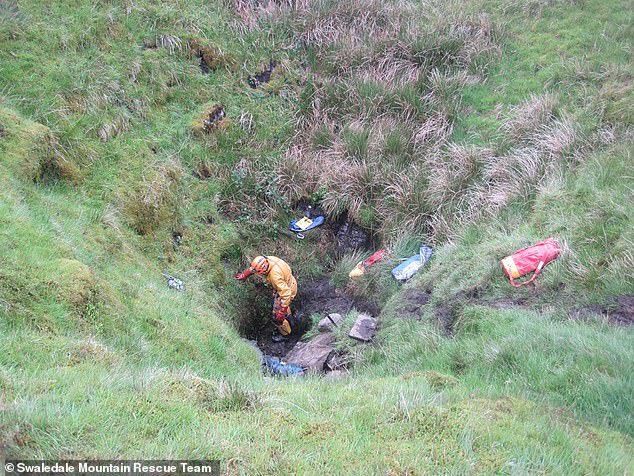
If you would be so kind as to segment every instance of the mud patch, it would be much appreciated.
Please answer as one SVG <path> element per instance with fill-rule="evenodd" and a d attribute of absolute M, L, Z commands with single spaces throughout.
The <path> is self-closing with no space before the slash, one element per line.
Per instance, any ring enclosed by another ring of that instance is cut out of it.
<path fill-rule="evenodd" d="M 183 240 L 183 235 L 181 231 L 173 231 L 172 234 L 172 242 L 174 249 L 175 249 L 181 245 Z"/>
<path fill-rule="evenodd" d="M 216 130 L 221 122 L 226 116 L 225 108 L 221 105 L 215 105 L 207 115 L 202 121 L 202 127 L 203 131 L 208 133 Z"/>
<path fill-rule="evenodd" d="M 488 300 L 484 300 L 478 301 L 475 303 L 482 305 L 490 307 L 496 309 L 507 309 L 521 307 L 526 307 L 526 298 L 499 298 L 501 299 Z"/>
<path fill-rule="evenodd" d="M 360 227 L 350 222 L 346 221 L 336 230 L 336 241 L 337 251 L 341 253 L 351 252 L 358 249 L 367 248 L 371 247 L 371 238 L 369 234 Z"/>
<path fill-rule="evenodd" d="M 258 348 L 260 349 L 263 354 L 280 358 L 284 357 L 295 346 L 302 336 L 297 334 L 291 335 L 288 339 L 281 342 L 275 342 L 272 340 L 272 336 L 275 329 L 272 324 L 264 327 L 254 339 Z"/>
<path fill-rule="evenodd" d="M 199 67 L 202 73 L 205 74 L 210 74 L 213 68 L 210 67 L 208 62 L 205 60 L 203 56 L 200 56 Z"/>
<path fill-rule="evenodd" d="M 398 312 L 395 317 L 400 318 L 421 320 L 423 307 L 429 302 L 431 296 L 430 293 L 420 289 L 410 289 L 403 293 L 401 304 L 397 308 Z"/>
<path fill-rule="evenodd" d="M 435 309 L 435 315 L 444 332 L 448 336 L 453 336 L 454 332 L 455 315 L 454 311 L 451 307 L 445 306 L 441 306 Z"/>
<path fill-rule="evenodd" d="M 314 314 L 318 314 L 322 317 L 331 313 L 338 313 L 344 316 L 351 310 L 354 304 L 353 299 L 343 293 L 330 284 L 328 278 L 324 278 L 300 284 L 298 292 L 298 308 L 308 317 Z"/>
<path fill-rule="evenodd" d="M 617 326 L 626 326 L 634 324 L 634 295 L 622 295 L 617 297 L 614 303 L 608 306 L 603 306 L 596 304 L 572 309 L 569 314 L 572 319 L 577 320 L 587 320 L 593 318 L 600 317 L 608 323 Z"/>
<path fill-rule="evenodd" d="M 194 168 L 192 172 L 193 176 L 201 180 L 208 180 L 214 176 L 214 170 L 210 165 L 205 162 L 201 162 Z"/>
<path fill-rule="evenodd" d="M 277 65 L 277 62 L 273 60 L 270 60 L 269 64 L 261 71 L 252 76 L 248 76 L 248 83 L 251 88 L 255 89 L 261 85 L 266 83 L 270 81 L 272 73 Z"/>
<path fill-rule="evenodd" d="M 202 44 L 199 40 L 191 40 L 189 44 L 190 52 L 190 56 L 192 56 L 199 59 L 199 66 L 203 74 L 209 74 L 214 71 L 225 65 L 228 61 L 227 57 L 215 46 Z"/>
<path fill-rule="evenodd" d="M 322 317 L 332 313 L 337 313 L 344 316 L 353 309 L 365 313 L 369 314 L 375 317 L 379 315 L 380 311 L 379 307 L 375 304 L 360 297 L 355 297 L 349 294 L 344 290 L 338 289 L 332 285 L 327 277 L 308 282 L 303 286 L 300 285 L 298 296 L 300 309 L 309 317 L 314 314 L 318 314 Z"/>
<path fill-rule="evenodd" d="M 225 107 L 221 104 L 216 104 L 195 119 L 192 124 L 193 131 L 200 136 L 227 129 L 229 125 L 229 121 L 226 115 Z"/>

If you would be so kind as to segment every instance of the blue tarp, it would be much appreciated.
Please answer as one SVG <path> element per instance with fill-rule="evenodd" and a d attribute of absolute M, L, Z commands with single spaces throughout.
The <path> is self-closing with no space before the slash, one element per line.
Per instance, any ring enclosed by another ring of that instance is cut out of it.
<path fill-rule="evenodd" d="M 429 260 L 432 254 L 432 248 L 426 245 L 421 245 L 419 253 L 408 258 L 392 270 L 392 276 L 399 281 L 407 281 Z"/>
<path fill-rule="evenodd" d="M 290 376 L 297 375 L 303 375 L 304 369 L 300 366 L 296 364 L 290 363 L 286 363 L 282 362 L 279 358 L 264 355 L 262 359 L 262 363 L 265 368 L 269 372 L 274 375 Z"/>
<path fill-rule="evenodd" d="M 311 217 L 312 223 L 307 227 L 303 229 L 296 225 L 302 219 L 292 220 L 289 225 L 289 230 L 295 233 L 303 233 L 307 231 L 311 230 L 321 225 L 325 222 L 325 216 L 317 216 L 315 217 Z"/>

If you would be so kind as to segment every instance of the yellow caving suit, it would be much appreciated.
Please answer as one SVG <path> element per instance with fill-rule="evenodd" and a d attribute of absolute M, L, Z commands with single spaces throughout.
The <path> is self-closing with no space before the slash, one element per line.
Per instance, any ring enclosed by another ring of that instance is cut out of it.
<path fill-rule="evenodd" d="M 268 255 L 269 269 L 265 276 L 266 281 L 271 285 L 274 290 L 273 315 L 273 321 L 281 335 L 286 336 L 292 332 L 291 326 L 288 319 L 284 319 L 281 323 L 276 320 L 277 311 L 283 306 L 288 307 L 287 317 L 291 314 L 290 305 L 297 293 L 297 282 L 292 273 L 290 266 L 280 258 Z"/>

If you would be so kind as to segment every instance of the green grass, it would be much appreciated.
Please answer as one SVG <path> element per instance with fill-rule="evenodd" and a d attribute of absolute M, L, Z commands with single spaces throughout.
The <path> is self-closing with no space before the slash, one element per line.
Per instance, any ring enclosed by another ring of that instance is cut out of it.
<path fill-rule="evenodd" d="M 0 447 L 4 456 L 31 458 L 220 458 L 228 474 L 629 474 L 634 471 L 633 330 L 594 320 L 570 320 L 569 309 L 588 304 L 612 305 L 616 296 L 632 293 L 632 160 L 631 19 L 624 1 L 544 2 L 481 0 L 454 5 L 433 5 L 419 16 L 440 29 L 422 29 L 415 42 L 368 41 L 362 49 L 339 44 L 301 48 L 292 33 L 304 34 L 337 11 L 338 21 L 366 11 L 345 2 L 316 2 L 316 10 L 262 19 L 262 27 L 238 30 L 232 2 L 41 2 L 32 0 L 0 5 Z M 255 351 L 239 337 L 268 313 L 268 295 L 252 283 L 241 285 L 231 278 L 254 254 L 264 252 L 287 258 L 301 281 L 329 274 L 333 284 L 382 307 L 376 341 L 366 347 L 347 338 L 345 326 L 338 330 L 339 348 L 353 365 L 349 375 L 292 380 L 263 377 Z M 325 229 L 298 241 L 280 234 L 293 214 L 277 172 L 285 172 L 286 151 L 292 144 L 357 160 L 355 173 L 327 176 L 327 182 L 309 188 L 312 170 L 299 159 L 294 190 L 358 212 L 358 223 L 378 232 L 392 255 L 351 285 L 346 273 L 365 255 L 347 255 L 333 262 Z M 565 254 L 542 273 L 536 289 L 512 290 L 500 270 L 500 258 L 548 235 L 565 241 Z M 521 172 L 521 152 L 530 147 L 539 152 L 541 176 L 525 175 L 528 185 L 497 210 L 481 199 L 490 160 L 513 161 Z M 392 46 L 431 70 L 422 79 L 394 88 L 381 74 L 359 79 L 365 54 L 378 59 Z M 410 283 L 399 287 L 388 273 L 398 258 L 415 253 L 421 240 L 434 243 L 434 258 Z M 555 105 L 539 125 L 507 132 L 519 105 L 548 93 Z M 455 57 L 469 46 L 454 25 L 466 28 L 477 20 L 483 32 L 491 25 L 492 46 L 463 67 Z M 193 129 L 195 120 L 216 103 L 226 106 L 227 128 L 200 137 Z M 226 62 L 207 76 L 189 50 L 194 40 L 222 52 Z M 282 64 L 271 84 L 253 91 L 245 80 L 273 57 Z M 552 132 L 564 119 L 574 125 L 576 135 L 567 151 L 553 153 Z M 388 28 L 384 19 L 408 16 L 401 7 L 369 2 L 366 10 L 381 12 L 366 28 Z M 407 299 L 412 290 L 430 292 L 430 303 L 412 314 Z M 525 298 L 522 308 L 492 309 L 482 300 Z M 424 146 L 414 145 L 415 132 L 432 116 L 436 123 Z M 445 308 L 455 319 L 451 336 L 441 328 L 435 313 Z M 184 280 L 186 293 L 168 289 L 161 271 Z M 320 96 L 327 118 L 311 123 L 312 100 Z M 306 61 L 332 80 L 329 86 L 302 66 Z M 240 124 L 242 112 L 253 115 L 252 129 Z M 479 82 L 460 80 L 462 72 L 481 76 Z M 173 244 L 172 232 L 182 233 L 182 245 Z M 396 190 L 404 172 L 412 179 Z M 481 215 L 468 215 L 480 204 Z"/>
<path fill-rule="evenodd" d="M 363 357 L 369 362 L 364 370 L 372 374 L 392 375 L 396 373 L 435 370 L 457 377 L 465 393 L 497 398 L 507 395 L 518 395 L 535 400 L 544 400 L 556 405 L 567 406 L 576 415 L 617 428 L 630 436 L 633 431 L 631 388 L 634 382 L 627 376 L 631 370 L 631 355 L 634 349 L 630 343 L 631 331 L 596 322 L 585 323 L 571 322 L 555 312 L 543 314 L 522 310 L 493 310 L 486 306 L 465 306 L 458 314 L 454 338 L 448 342 L 443 336 L 433 316 L 426 314 L 421 321 L 394 320 L 388 324 L 378 347 Z M 398 299 L 393 301 L 398 313 Z"/>

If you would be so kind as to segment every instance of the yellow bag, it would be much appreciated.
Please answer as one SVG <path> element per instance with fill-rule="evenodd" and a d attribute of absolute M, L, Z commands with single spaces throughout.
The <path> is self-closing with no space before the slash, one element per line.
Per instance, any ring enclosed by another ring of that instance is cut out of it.
<path fill-rule="evenodd" d="M 349 277 L 351 278 L 355 278 L 359 277 L 363 275 L 365 271 L 365 267 L 363 261 L 360 261 L 355 267 L 351 272 L 350 270 Z"/>

